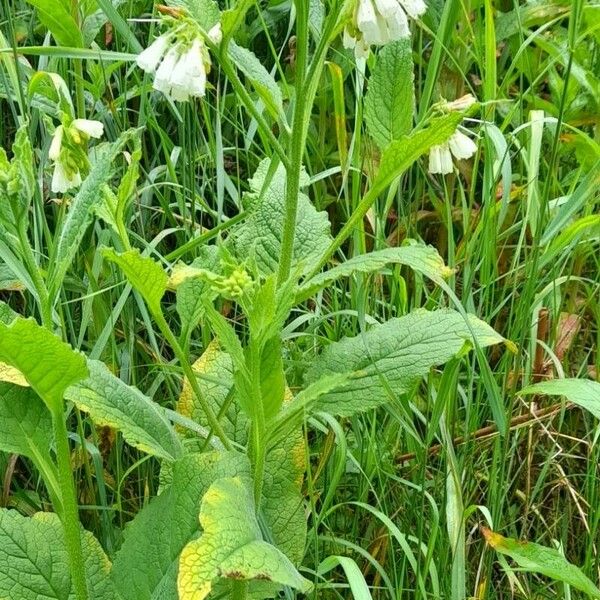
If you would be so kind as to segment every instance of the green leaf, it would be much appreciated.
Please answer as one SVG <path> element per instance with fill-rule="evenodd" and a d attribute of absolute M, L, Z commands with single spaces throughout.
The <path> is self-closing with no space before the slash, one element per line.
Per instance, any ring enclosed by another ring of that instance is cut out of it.
<path fill-rule="evenodd" d="M 206 280 L 198 277 L 189 277 L 176 287 L 176 309 L 181 321 L 181 336 L 183 340 L 187 342 L 192 332 L 199 323 L 204 311 L 203 307 L 205 298 L 211 293 L 211 289 Z M 218 270 L 219 264 L 218 249 L 216 245 L 204 246 L 199 250 L 199 255 L 192 263 L 190 267 L 197 269 L 206 269 L 213 272 Z"/>
<path fill-rule="evenodd" d="M 541 382 L 527 387 L 521 390 L 520 394 L 524 395 L 537 394 L 556 396 L 564 396 L 571 402 L 587 410 L 597 418 L 600 419 L 600 383 L 591 380 L 570 378 L 564 378 Z"/>
<path fill-rule="evenodd" d="M 412 128 L 415 104 L 414 93 L 414 82 L 412 52 L 412 46 L 410 38 L 405 38 L 385 45 L 377 56 L 376 64 L 369 78 L 368 89 L 365 99 L 364 110 L 368 131 L 382 150 L 391 142 L 409 133 Z"/>
<path fill-rule="evenodd" d="M 328 286 L 338 279 L 351 276 L 355 273 L 371 273 L 379 271 L 390 263 L 406 265 L 430 278 L 434 282 L 439 283 L 452 274 L 453 270 L 446 266 L 435 248 L 421 244 L 413 244 L 395 248 L 389 248 L 354 257 L 306 281 L 300 288 L 296 298 L 296 302 L 301 302 L 311 297 L 319 290 Z"/>
<path fill-rule="evenodd" d="M 50 263 L 50 270 L 48 278 L 50 288 L 56 293 L 60 287 L 67 271 L 72 264 L 86 231 L 93 220 L 97 208 L 103 200 L 102 188 L 114 173 L 116 160 L 126 142 L 133 132 L 125 132 L 118 141 L 112 144 L 104 144 L 97 148 L 96 157 L 90 172 L 83 182 L 72 202 L 66 217 L 60 228 L 53 254 Z"/>
<path fill-rule="evenodd" d="M 223 351 L 217 341 L 212 341 L 207 347 L 202 355 L 193 363 L 192 368 L 197 377 L 199 385 L 203 395 L 215 414 L 222 414 L 221 423 L 227 436 L 238 443 L 245 444 L 247 440 L 247 434 L 248 420 L 244 413 L 240 411 L 235 402 L 229 402 L 227 409 L 223 412 L 226 402 L 232 391 L 233 383 L 233 365 L 230 355 Z M 177 404 L 177 412 L 189 418 L 205 427 L 209 427 L 208 420 L 187 379 L 184 379 L 182 391 Z"/>
<path fill-rule="evenodd" d="M 253 255 L 261 272 L 266 275 L 276 272 L 281 252 L 281 241 L 285 213 L 284 209 L 286 176 L 284 167 L 280 164 L 270 182 L 263 188 L 269 168 L 269 160 L 265 159 L 260 165 L 250 183 L 251 191 L 245 195 L 245 202 L 249 211 L 249 217 L 231 232 L 230 239 L 238 259 L 243 260 Z M 298 268 L 305 274 L 315 265 L 330 243 L 330 226 L 326 212 L 317 212 L 307 196 L 300 192 L 293 253 L 293 269 Z M 305 175 L 303 181 L 308 182 Z"/>
<path fill-rule="evenodd" d="M 288 558 L 274 546 L 264 541 L 255 514 L 255 509 L 251 493 L 246 483 L 239 477 L 220 479 L 213 483 L 204 496 L 199 517 L 203 532 L 201 536 L 187 545 L 181 554 L 178 581 L 179 600 L 203 600 L 211 591 L 213 582 L 219 578 L 238 580 L 254 580 L 269 581 L 307 592 L 311 584 L 299 574 Z"/>
<path fill-rule="evenodd" d="M 0 451 L 19 454 L 30 458 L 37 462 L 41 454 L 45 458 L 49 453 L 53 440 L 51 416 L 43 402 L 31 389 L 7 383 L 0 383 Z"/>
<path fill-rule="evenodd" d="M 50 31 L 58 44 L 64 46 L 83 47 L 83 38 L 76 22 L 66 6 L 66 3 L 60 0 L 26 0 L 36 8 L 40 20 Z"/>
<path fill-rule="evenodd" d="M 372 187 L 379 191 L 383 191 L 389 185 L 433 146 L 441 144 L 447 141 L 455 131 L 464 116 L 462 113 L 456 112 L 444 116 L 432 119 L 426 127 L 392 142 L 383 151 L 378 172 Z"/>
<path fill-rule="evenodd" d="M 250 466 L 245 455 L 233 452 L 214 452 L 205 454 L 190 454 L 173 464 L 172 484 L 138 513 L 125 531 L 125 540 L 114 561 L 112 576 L 117 590 L 124 599 L 147 600 L 178 600 L 177 589 L 177 580 L 179 556 L 185 546 L 199 535 L 198 516 L 202 499 L 211 484 L 219 478 L 237 476 L 250 477 Z"/>
<path fill-rule="evenodd" d="M 388 402 L 392 402 L 397 396 L 406 392 L 433 367 L 440 365 L 472 346 L 474 333 L 479 345 L 483 347 L 502 342 L 503 338 L 488 325 L 470 314 L 468 325 L 458 312 L 448 309 L 429 311 L 419 309 L 403 317 L 392 319 L 371 329 L 365 333 L 330 345 L 315 362 L 305 378 L 310 383 L 337 373 L 348 374 L 351 381 L 321 396 L 314 405 L 315 409 L 337 415 L 346 416 L 374 408 Z"/>
<path fill-rule="evenodd" d="M 37 513 L 31 518 L 24 517 L 14 510 L 0 509 L 0 597 L 15 600 L 75 600 L 75 595 L 71 588 L 68 553 L 66 549 L 62 524 L 55 513 Z M 81 530 L 81 537 L 85 571 L 88 587 L 94 600 L 115 600 L 116 596 L 109 579 L 110 563 L 98 542 L 91 533 Z"/>
<path fill-rule="evenodd" d="M 106 259 L 116 264 L 122 270 L 130 284 L 138 291 L 147 303 L 152 312 L 157 313 L 161 311 L 161 300 L 167 288 L 168 278 L 166 273 L 160 265 L 149 257 L 142 257 L 138 249 L 130 250 L 120 254 L 116 252 L 111 248 L 105 248 L 102 253 Z"/>
<path fill-rule="evenodd" d="M 266 69 L 254 53 L 247 49 L 238 45 L 232 41 L 228 47 L 229 54 L 235 65 L 241 70 L 252 85 L 263 102 L 270 115 L 276 120 L 281 119 L 283 112 L 283 100 L 281 91 L 274 78 Z"/>
<path fill-rule="evenodd" d="M 530 542 L 523 542 L 505 537 L 486 528 L 482 528 L 482 532 L 488 544 L 498 552 L 509 556 L 524 570 L 538 573 L 569 585 L 585 593 L 592 598 L 600 598 L 600 591 L 589 578 L 584 575 L 579 568 L 572 564 L 561 554 L 555 549 L 546 547 Z"/>
<path fill-rule="evenodd" d="M 182 9 L 199 24 L 201 28 L 207 32 L 220 21 L 220 12 L 217 3 L 213 0 L 168 0 L 167 4 L 172 7 Z"/>
<path fill-rule="evenodd" d="M 44 401 L 51 411 L 61 410 L 65 391 L 68 387 L 87 377 L 88 373 L 85 357 L 73 349 L 46 329 L 38 325 L 34 320 L 18 317 L 9 325 L 0 322 L 0 361 L 7 363 L 20 371 L 32 387 Z"/>
<path fill-rule="evenodd" d="M 19 315 L 14 311 L 4 302 L 0 301 L 0 323 L 4 323 L 4 324 L 8 325 L 14 321 Z"/>
<path fill-rule="evenodd" d="M 172 461 L 180 457 L 183 451 L 180 440 L 160 406 L 156 404 L 137 389 L 126 384 L 120 379 L 112 374 L 101 361 L 88 360 L 89 377 L 66 390 L 65 397 L 70 400 L 81 410 L 90 414 L 93 421 L 99 425 L 111 427 L 120 431 L 128 443 L 149 454 Z"/>

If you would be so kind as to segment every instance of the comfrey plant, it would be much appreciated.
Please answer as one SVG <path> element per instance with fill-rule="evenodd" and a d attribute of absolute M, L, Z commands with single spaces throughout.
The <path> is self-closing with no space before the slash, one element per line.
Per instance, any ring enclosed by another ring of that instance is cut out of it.
<path fill-rule="evenodd" d="M 42 322 L 22 317 L 0 302 L 0 450 L 27 456 L 44 480 L 54 511 L 25 517 L 14 510 L 0 509 L 0 599 L 179 600 L 270 598 L 282 593 L 321 596 L 322 574 L 303 567 L 307 530 L 302 483 L 306 469 L 303 431 L 318 414 L 347 417 L 390 403 L 411 390 L 433 368 L 475 349 L 483 371 L 487 368 L 481 349 L 505 341 L 490 326 L 465 311 L 445 280 L 452 273 L 434 249 L 414 241 L 331 263 L 378 198 L 394 189 L 401 175 L 429 152 L 431 172 L 445 173 L 452 169 L 450 154 L 467 159 L 475 149 L 458 130 L 466 112 L 477 109 L 471 100 L 438 105 L 427 119 L 414 123 L 414 93 L 408 17 L 423 15 L 426 5 L 415 0 L 332 1 L 316 24 L 308 2 L 295 2 L 295 79 L 285 102 L 279 84 L 252 52 L 233 41 L 253 1 L 243 0 L 223 14 L 212 0 L 173 1 L 161 34 L 134 60 L 154 77 L 154 88 L 177 102 L 204 97 L 211 60 L 215 61 L 274 153 L 261 162 L 243 194 L 244 214 L 188 243 L 163 261 L 155 260 L 153 248 L 128 235 L 131 202 L 140 173 L 141 131 L 129 131 L 116 141 L 87 143 L 103 134 L 102 125 L 82 114 L 81 92 L 76 112 L 64 82 L 54 74 L 38 73 L 31 78 L 29 91 L 49 123 L 61 122 L 51 132 L 48 157 L 53 164 L 52 189 L 57 193 L 80 187 L 66 205 L 48 259 L 33 252 L 30 227 L 32 197 L 44 194 L 33 166 L 40 155 L 30 145 L 25 121 L 18 132 L 11 153 L 0 152 L 0 240 L 8 249 Z M 65 343 L 58 305 L 66 275 L 92 221 L 103 232 L 105 273 L 124 287 L 160 331 L 184 377 L 177 410 L 169 410 L 114 374 L 103 362 L 85 356 Z M 381 151 L 378 169 L 344 226 L 334 236 L 326 213 L 317 211 L 310 199 L 310 180 L 302 164 L 313 103 L 331 47 L 343 44 L 342 35 L 364 54 L 371 45 L 393 44 L 394 61 L 384 47 L 374 64 L 365 105 L 368 132 Z M 363 334 L 332 343 L 305 369 L 298 387 L 288 385 L 283 332 L 292 312 L 339 280 L 380 271 L 389 265 L 404 265 L 443 291 L 455 308 L 421 309 L 367 329 Z M 81 527 L 70 453 L 69 414 L 85 412 L 94 423 L 118 430 L 128 444 L 161 462 L 161 491 L 127 524 L 120 547 L 108 556 L 94 536 Z M 404 99 L 402 115 L 391 115 L 386 99 L 390 79 Z M 200 357 L 192 356 L 190 342 L 201 329 L 207 342 Z M 177 260 L 192 247 L 198 256 L 190 265 Z M 237 317 L 229 321 L 222 309 L 227 302 Z M 116 189 L 113 185 L 117 171 L 123 175 Z"/>

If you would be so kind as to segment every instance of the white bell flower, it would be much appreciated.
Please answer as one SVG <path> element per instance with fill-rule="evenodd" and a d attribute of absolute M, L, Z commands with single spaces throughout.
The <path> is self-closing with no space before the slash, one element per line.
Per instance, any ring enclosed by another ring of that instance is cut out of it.
<path fill-rule="evenodd" d="M 220 44 L 222 40 L 222 34 L 221 23 L 219 22 L 211 28 L 208 32 L 208 37 L 212 42 L 216 44 Z"/>
<path fill-rule="evenodd" d="M 153 43 L 139 54 L 136 60 L 136 64 L 143 70 L 150 73 L 154 73 L 164 55 L 168 49 L 171 40 L 167 34 L 164 34 L 155 39 Z"/>
<path fill-rule="evenodd" d="M 457 129 L 446 143 L 430 147 L 428 172 L 434 174 L 450 174 L 453 170 L 453 164 L 452 157 L 461 160 L 471 158 L 477 150 L 477 146 L 469 137 Z"/>
<path fill-rule="evenodd" d="M 424 13 L 427 7 L 423 0 L 358 0 L 357 6 L 354 17 L 354 28 L 346 28 L 344 34 L 344 47 L 349 48 L 354 48 L 356 56 L 364 55 L 371 45 L 383 45 L 391 41 L 395 41 L 410 36 L 408 17 L 415 19 Z M 360 46 L 357 41 L 363 42 Z"/>
<path fill-rule="evenodd" d="M 72 157 L 77 156 L 77 147 L 82 145 L 90 138 L 100 138 L 104 132 L 103 124 L 99 121 L 87 119 L 75 119 L 66 127 L 61 124 L 55 130 L 50 146 L 48 156 L 54 163 L 54 167 L 51 187 L 52 193 L 65 193 L 70 189 L 79 186 L 82 181 L 80 172 L 77 166 L 78 160 Z M 64 145 L 65 135 L 68 135 L 69 144 Z"/>

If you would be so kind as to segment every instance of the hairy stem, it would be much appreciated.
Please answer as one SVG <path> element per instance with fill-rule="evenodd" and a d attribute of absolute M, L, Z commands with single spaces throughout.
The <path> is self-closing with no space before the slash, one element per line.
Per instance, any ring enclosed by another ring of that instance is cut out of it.
<path fill-rule="evenodd" d="M 61 407 L 52 411 L 52 417 L 55 439 L 58 470 L 58 479 L 62 496 L 62 505 L 61 518 L 64 530 L 66 546 L 69 558 L 72 583 L 77 600 L 87 600 L 89 596 L 85 575 L 77 501 L 75 487 L 71 465 L 67 428 Z"/>

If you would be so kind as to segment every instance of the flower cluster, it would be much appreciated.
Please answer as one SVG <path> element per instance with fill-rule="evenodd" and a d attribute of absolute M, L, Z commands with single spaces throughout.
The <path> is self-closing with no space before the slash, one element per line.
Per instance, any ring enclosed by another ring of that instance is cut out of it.
<path fill-rule="evenodd" d="M 453 170 L 453 162 L 452 157 L 458 160 L 462 160 L 467 159 L 473 156 L 477 150 L 477 145 L 463 132 L 460 126 L 445 143 L 430 147 L 429 160 L 428 172 L 434 174 L 450 174 Z M 472 95 L 468 94 L 452 102 L 444 102 L 440 107 L 444 112 L 459 111 L 465 110 L 472 106 L 476 101 Z"/>
<path fill-rule="evenodd" d="M 82 183 L 81 172 L 88 169 L 88 161 L 86 149 L 87 141 L 91 138 L 100 138 L 103 134 L 103 124 L 97 120 L 75 119 L 68 124 L 64 123 L 58 126 L 54 132 L 49 151 L 49 159 L 54 162 L 54 168 L 51 186 L 52 193 L 63 193 L 74 187 L 78 187 Z"/>
<path fill-rule="evenodd" d="M 408 18 L 416 19 L 426 11 L 426 3 L 422 0 L 358 0 L 351 25 L 345 28 L 343 40 L 346 48 L 354 49 L 356 57 L 364 57 L 368 55 L 371 45 L 383 45 L 389 42 L 410 36 Z"/>
<path fill-rule="evenodd" d="M 187 101 L 192 97 L 204 97 L 206 90 L 207 74 L 210 70 L 211 63 L 210 56 L 200 33 L 193 23 L 184 21 L 177 26 L 158 37 L 151 45 L 138 55 L 136 62 L 139 67 L 145 71 L 154 75 L 153 87 L 157 90 L 176 101 Z M 209 39 L 216 44 L 220 43 L 222 34 L 219 22 L 208 33 Z"/>

